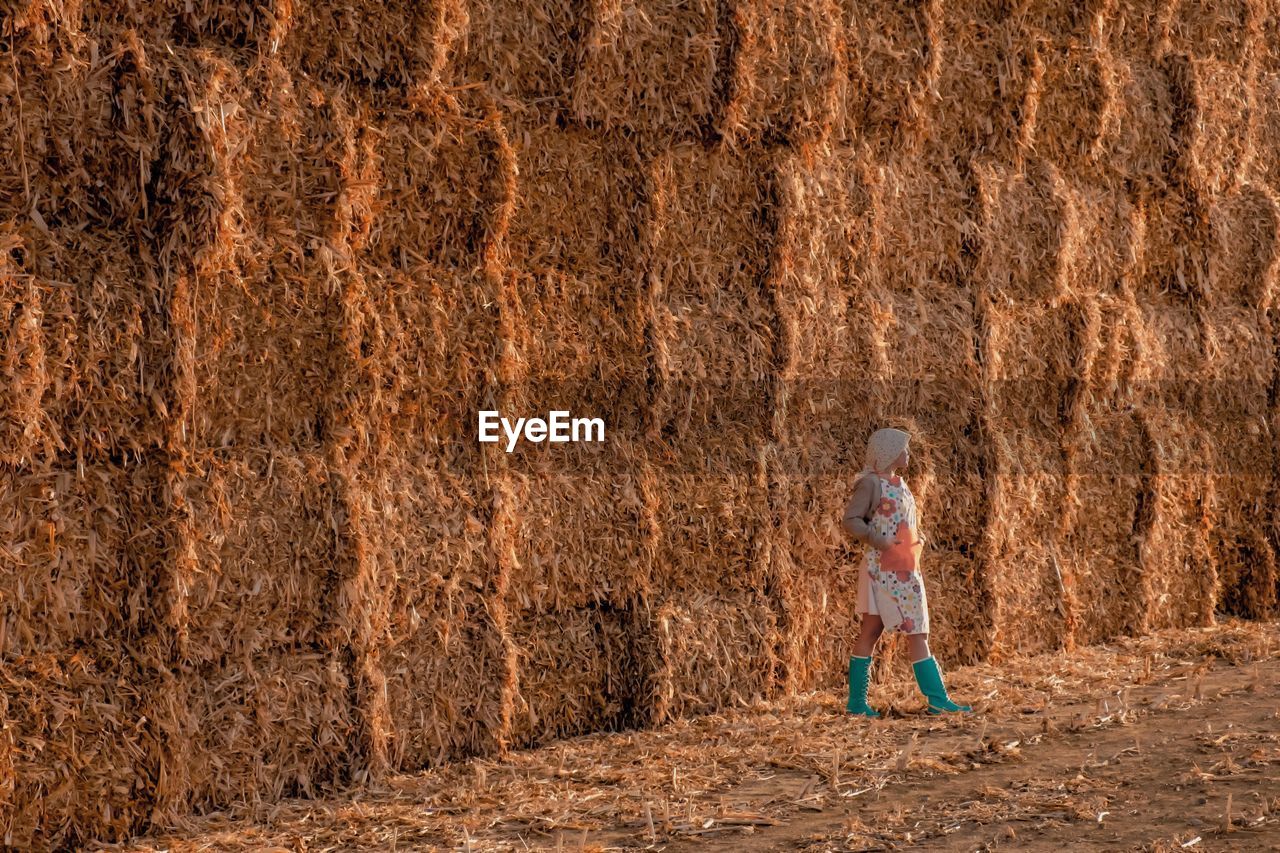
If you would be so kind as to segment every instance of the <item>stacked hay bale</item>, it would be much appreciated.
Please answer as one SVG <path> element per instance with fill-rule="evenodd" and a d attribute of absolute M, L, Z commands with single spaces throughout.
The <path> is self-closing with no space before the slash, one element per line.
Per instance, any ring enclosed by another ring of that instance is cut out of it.
<path fill-rule="evenodd" d="M 514 742 L 528 743 L 617 726 L 642 700 L 649 673 L 634 671 L 630 653 L 640 621 L 648 618 L 656 541 L 651 524 L 652 502 L 643 482 L 648 450 L 641 437 L 648 392 L 644 358 L 647 292 L 638 237 L 646 226 L 646 170 L 639 152 L 623 133 L 557 128 L 547 114 L 530 110 L 509 116 L 511 143 L 518 172 L 514 209 L 504 243 L 509 283 L 504 304 L 514 366 L 504 396 L 504 414 L 546 417 L 554 409 L 581 418 L 608 411 L 605 443 L 562 445 L 523 443 L 509 458 L 511 572 L 508 586 L 512 639 L 520 655 L 511 731 Z"/>
<path fill-rule="evenodd" d="M 775 372 L 777 333 L 772 297 L 766 285 L 777 225 L 770 207 L 777 166 L 774 152 L 708 151 L 699 144 L 679 144 L 657 158 L 652 166 L 646 267 L 655 385 L 646 433 L 656 529 L 651 607 L 656 643 L 655 715 L 660 718 L 766 695 L 773 689 L 777 638 L 768 581 L 773 530 L 769 515 L 765 444 L 772 426 L 771 378 Z"/>
<path fill-rule="evenodd" d="M 1274 193 L 1263 185 L 1250 183 L 1216 197 L 1210 216 L 1211 243 L 1208 251 L 1206 304 L 1201 312 L 1206 360 L 1200 423 L 1215 438 L 1208 455 L 1214 480 L 1211 531 L 1222 591 L 1221 606 L 1229 612 L 1252 617 L 1273 616 L 1278 605 L 1275 549 L 1264 519 L 1274 476 L 1274 448 L 1271 422 L 1276 368 L 1273 305 L 1277 266 L 1280 262 L 1280 215 Z"/>
<path fill-rule="evenodd" d="M 1192 416 L 1213 438 L 1208 455 L 1209 531 L 1218 584 L 1222 586 L 1222 606 L 1243 615 L 1266 616 L 1275 610 L 1275 553 L 1259 518 L 1272 480 L 1269 395 L 1276 363 L 1269 309 L 1275 258 L 1276 221 L 1272 195 L 1257 178 L 1257 73 L 1264 53 L 1260 30 L 1264 13 L 1259 3 L 1231 3 L 1207 16 L 1194 6 L 1180 8 L 1170 23 L 1166 59 L 1174 70 L 1178 145 L 1171 195 L 1179 197 L 1177 214 L 1182 224 L 1168 246 L 1169 254 L 1186 259 L 1162 275 L 1186 282 L 1199 330 L 1200 366 Z"/>
<path fill-rule="evenodd" d="M 659 145 L 675 138 L 699 137 L 712 127 L 725 98 L 720 79 L 731 49 L 730 36 L 721 19 L 723 5 L 715 0 L 620 0 L 592 0 L 587 5 L 576 66 L 570 85 L 572 111 L 577 121 L 609 130 L 625 130 Z"/>
<path fill-rule="evenodd" d="M 353 730 L 345 652 L 332 641 L 332 619 L 343 577 L 352 570 L 344 482 L 331 464 L 333 395 L 352 370 L 335 341 L 341 315 L 340 252 L 344 237 L 339 191 L 350 128 L 340 96 L 316 85 L 296 85 L 283 66 L 267 60 L 252 85 L 236 63 L 201 50 L 174 50 L 165 169 L 159 180 L 174 224 L 158 260 L 168 282 L 174 353 L 174 401 L 166 446 L 169 471 L 164 501 L 168 530 L 163 561 L 166 635 L 173 681 L 163 683 L 171 765 L 166 768 L 180 793 L 174 807 L 208 809 L 248 800 L 308 793 L 343 774 Z"/>
<path fill-rule="evenodd" d="M 991 581 L 1001 592 L 996 598 L 994 654 L 1050 649 L 1072 635 L 1076 614 L 1059 552 L 1067 492 L 1067 460 L 1062 436 L 1072 425 L 1066 420 L 1094 347 L 1088 302 L 1074 302 L 1069 275 L 1078 234 L 1074 208 L 1055 166 L 1033 159 L 1019 171 L 991 171 L 981 175 L 984 216 L 982 251 L 975 288 L 984 319 L 982 324 L 985 416 L 990 433 L 993 490 L 988 528 Z"/>
<path fill-rule="evenodd" d="M 7 781 L 0 830 L 14 846 L 81 846 L 174 818 L 568 735 L 637 724 L 840 682 L 858 621 L 852 607 L 860 556 L 838 525 L 867 434 L 888 423 L 913 431 L 912 481 L 930 543 L 924 567 L 938 654 L 954 664 L 1213 619 L 1215 608 L 1261 617 L 1277 610 L 1277 334 L 1273 303 L 1280 242 L 1274 148 L 1280 32 L 1260 0 L 1213 4 L 1088 3 L 594 0 L 588 4 L 439 1 L 435 3 L 24 2 L 0 19 L 0 102 L 7 169 L 0 170 L 0 518 L 9 535 L 0 554 L 0 766 Z M 476 441 L 478 410 L 529 417 L 557 409 L 606 421 L 604 444 L 497 446 Z"/>
<path fill-rule="evenodd" d="M 159 495 L 165 471 L 152 455 L 165 438 L 167 323 L 155 307 L 163 301 L 162 283 L 140 255 L 154 248 L 147 231 L 163 221 L 147 197 L 160 133 L 152 118 L 152 73 L 138 41 L 116 34 L 107 49 L 61 24 L 59 9 L 33 3 L 4 12 L 6 59 L 0 77 L 6 167 L 0 180 L 0 304 L 3 308 L 4 387 L 0 394 L 0 516 L 6 535 L 0 554 L 0 676 L 4 681 L 0 757 L 6 794 L 0 812 L 0 834 L 15 847 L 82 846 L 93 840 L 125 838 L 147 820 L 160 797 L 163 750 L 150 707 L 154 671 L 162 650 L 155 636 Z"/>
<path fill-rule="evenodd" d="M 366 564 L 363 578 L 344 593 L 350 613 L 344 630 L 355 642 L 360 695 L 374 762 L 409 768 L 438 763 L 455 754 L 494 750 L 507 739 L 515 658 L 503 602 L 509 559 L 497 560 L 504 545 L 497 535 L 511 510 L 504 486 L 506 455 L 476 441 L 476 410 L 501 407 L 497 397 L 502 284 L 496 252 L 512 206 L 511 166 L 504 135 L 480 103 L 424 98 L 386 102 L 368 157 L 374 164 L 367 231 L 352 246 L 354 276 L 348 348 L 360 366 L 342 417 L 352 436 L 344 464 L 357 505 L 355 534 Z"/>
<path fill-rule="evenodd" d="M 844 25 L 845 94 L 839 135 L 843 138 L 865 139 L 876 147 L 918 142 L 925 128 L 926 109 L 939 71 L 942 56 L 940 34 L 942 3 L 932 0 L 861 2 L 843 0 L 839 4 L 839 14 Z"/>

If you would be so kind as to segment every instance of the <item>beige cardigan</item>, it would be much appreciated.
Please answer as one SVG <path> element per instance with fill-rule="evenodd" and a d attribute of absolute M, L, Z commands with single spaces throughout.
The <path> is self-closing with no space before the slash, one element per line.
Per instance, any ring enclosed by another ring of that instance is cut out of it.
<path fill-rule="evenodd" d="M 880 485 L 878 477 L 866 476 L 857 483 L 853 494 L 844 511 L 843 526 L 855 540 L 871 545 L 881 551 L 894 544 L 893 538 L 885 534 L 878 534 L 870 529 L 869 519 L 880 498 Z M 921 541 L 926 539 L 920 533 Z"/>

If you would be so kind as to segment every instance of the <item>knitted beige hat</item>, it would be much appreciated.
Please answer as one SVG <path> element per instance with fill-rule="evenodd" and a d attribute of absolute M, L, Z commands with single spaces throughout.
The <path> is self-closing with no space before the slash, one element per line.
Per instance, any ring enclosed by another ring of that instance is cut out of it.
<path fill-rule="evenodd" d="M 869 473 L 886 471 L 907 447 L 910 437 L 909 433 L 893 428 L 883 428 L 873 433 L 868 442 L 864 465 L 856 479 L 860 479 Z"/>

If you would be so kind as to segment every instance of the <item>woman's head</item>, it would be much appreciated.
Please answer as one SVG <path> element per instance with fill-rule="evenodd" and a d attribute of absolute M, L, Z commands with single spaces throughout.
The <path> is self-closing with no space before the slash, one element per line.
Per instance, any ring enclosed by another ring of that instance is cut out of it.
<path fill-rule="evenodd" d="M 873 433 L 868 442 L 865 464 L 865 468 L 879 472 L 887 472 L 895 468 L 907 466 L 909 459 L 908 445 L 910 437 L 908 433 L 894 428 L 883 428 Z"/>

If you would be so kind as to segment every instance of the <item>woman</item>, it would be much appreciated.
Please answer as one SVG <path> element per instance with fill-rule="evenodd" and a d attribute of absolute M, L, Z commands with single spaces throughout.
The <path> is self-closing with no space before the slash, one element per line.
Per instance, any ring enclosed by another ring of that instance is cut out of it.
<path fill-rule="evenodd" d="M 918 564 L 923 545 L 914 497 L 897 470 L 907 467 L 909 434 L 901 430 L 888 428 L 876 431 L 869 440 L 864 468 L 859 472 L 852 497 L 845 510 L 843 521 L 846 530 L 856 539 L 869 545 L 859 579 L 856 608 L 862 617 L 860 631 L 849 665 L 848 713 L 873 717 L 881 716 L 866 702 L 873 647 L 885 629 L 907 634 L 915 678 L 932 714 L 971 711 L 971 707 L 951 702 L 943 683 L 941 671 L 928 646 L 929 619 L 925 588 Z"/>

